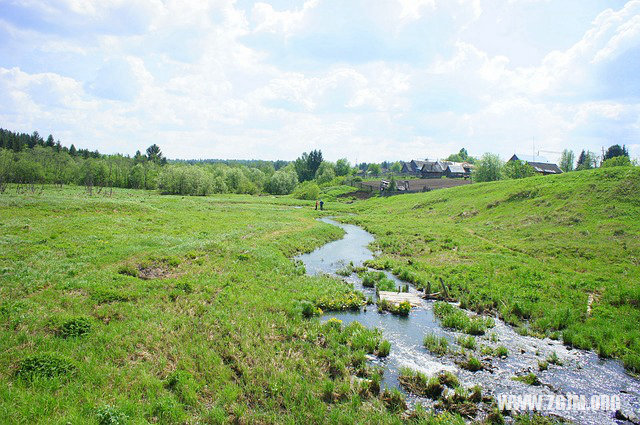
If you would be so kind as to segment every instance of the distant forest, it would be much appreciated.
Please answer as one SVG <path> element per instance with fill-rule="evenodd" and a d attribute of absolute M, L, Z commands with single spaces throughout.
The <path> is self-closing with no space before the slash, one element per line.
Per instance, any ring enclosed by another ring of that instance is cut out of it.
<path fill-rule="evenodd" d="M 236 160 L 167 160 L 157 145 L 150 145 L 144 153 L 139 151 L 133 156 L 118 154 L 103 154 L 71 145 L 65 146 L 51 135 L 45 139 L 36 131 L 31 134 L 19 133 L 0 128 L 0 189 L 8 183 L 27 184 L 72 184 L 101 187 L 148 189 L 159 189 L 167 193 L 203 195 L 213 193 L 257 193 L 271 190 L 279 191 L 270 186 L 273 175 L 288 165 L 288 161 Z M 288 187 L 280 190 L 290 191 Z"/>
<path fill-rule="evenodd" d="M 321 151 L 305 153 L 295 161 L 233 160 L 167 160 L 156 143 L 148 147 L 145 152 L 137 151 L 135 155 L 107 154 L 71 146 L 67 147 L 50 135 L 44 140 L 37 131 L 29 134 L 0 129 L 0 191 L 6 190 L 8 183 L 31 186 L 49 184 L 63 185 L 68 184 L 84 185 L 92 193 L 94 187 L 99 191 L 105 187 L 145 189 L 158 189 L 164 194 L 203 195 L 219 193 L 256 194 L 261 193 L 290 194 L 299 186 L 306 192 L 302 195 L 308 198 L 316 196 L 318 184 L 341 183 L 345 176 L 354 171 L 346 159 L 341 159 L 334 164 L 323 160 Z"/>

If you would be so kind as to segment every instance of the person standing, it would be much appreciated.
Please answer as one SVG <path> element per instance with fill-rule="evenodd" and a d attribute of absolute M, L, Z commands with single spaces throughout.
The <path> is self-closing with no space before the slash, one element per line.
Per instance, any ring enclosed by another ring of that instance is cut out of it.
<path fill-rule="evenodd" d="M 320 207 L 321 212 L 323 209 L 323 207 L 324 203 L 321 199 L 319 203 Z"/>
<path fill-rule="evenodd" d="M 318 200 L 316 200 L 315 206 L 315 210 L 318 210 Z"/>

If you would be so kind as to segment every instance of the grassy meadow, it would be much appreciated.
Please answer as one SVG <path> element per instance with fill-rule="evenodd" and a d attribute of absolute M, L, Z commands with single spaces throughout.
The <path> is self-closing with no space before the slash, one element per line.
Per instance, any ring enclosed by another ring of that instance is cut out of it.
<path fill-rule="evenodd" d="M 368 355 L 384 355 L 388 348 L 377 331 L 316 320 L 317 307 L 331 308 L 361 301 L 348 285 L 330 277 L 309 277 L 291 257 L 341 237 L 342 230 L 315 220 L 323 214 L 361 225 L 376 236 L 374 247 L 382 252 L 371 266 L 389 269 L 403 279 L 438 290 L 440 277 L 463 306 L 480 312 L 495 312 L 524 333 L 561 338 L 569 345 L 596 350 L 601 356 L 622 358 L 630 371 L 640 370 L 640 170 L 620 167 L 466 186 L 420 194 L 337 202 L 350 188 L 338 187 L 326 193 L 327 212 L 313 211 L 313 203 L 287 197 L 231 195 L 208 197 L 161 196 L 155 192 L 117 189 L 112 197 L 88 196 L 81 187 L 46 187 L 42 195 L 18 194 L 10 189 L 0 196 L 0 423 L 108 424 L 283 423 L 463 423 L 462 419 L 445 413 L 437 418 L 420 410 L 403 416 L 398 393 L 379 391 L 380 373 L 366 361 Z"/>
<path fill-rule="evenodd" d="M 117 190 L 112 197 L 86 196 L 82 188 L 46 188 L 42 196 L 17 195 L 10 190 L 0 197 L 0 301 L 0 423 L 114 424 L 119 423 L 265 423 L 324 422 L 347 423 L 353 420 L 390 423 L 400 420 L 367 388 L 350 384 L 351 374 L 371 377 L 374 373 L 363 359 L 381 343 L 379 334 L 356 326 L 324 325 L 301 314 L 305 304 L 348 296 L 351 290 L 338 280 L 322 277 L 309 277 L 289 258 L 342 236 L 342 230 L 315 220 L 319 212 L 286 198 L 240 196 L 210 197 L 161 196 L 153 192 Z"/>
<path fill-rule="evenodd" d="M 361 225 L 376 236 L 375 248 L 383 252 L 371 265 L 391 270 L 402 279 L 416 283 L 420 287 L 430 286 L 433 293 L 441 290 L 440 278 L 447 286 L 451 297 L 460 301 L 463 307 L 480 312 L 495 312 L 523 333 L 563 339 L 566 345 L 595 350 L 602 357 L 620 357 L 629 371 L 640 372 L 640 197 L 640 169 L 636 167 L 617 167 L 472 185 L 427 193 L 371 199 L 351 206 L 357 215 L 345 216 L 344 220 Z"/>

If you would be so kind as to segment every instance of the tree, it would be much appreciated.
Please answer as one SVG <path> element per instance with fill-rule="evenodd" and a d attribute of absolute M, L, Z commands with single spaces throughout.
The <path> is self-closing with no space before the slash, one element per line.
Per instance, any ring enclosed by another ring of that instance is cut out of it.
<path fill-rule="evenodd" d="M 315 150 L 308 153 L 304 152 L 294 163 L 294 166 L 300 182 L 308 181 L 314 179 L 316 175 L 316 173 L 322 162 L 322 152 L 319 150 Z"/>
<path fill-rule="evenodd" d="M 341 176 L 346 176 L 350 173 L 351 169 L 351 166 L 349 162 L 346 158 L 341 158 L 343 159 L 339 159 L 336 163 L 335 169 L 336 175 Z"/>
<path fill-rule="evenodd" d="M 372 163 L 368 165 L 367 172 L 369 174 L 376 176 L 380 175 L 381 171 L 381 168 L 379 164 Z"/>
<path fill-rule="evenodd" d="M 146 156 L 149 161 L 154 162 L 160 164 L 164 164 L 166 161 L 158 145 L 154 144 L 150 146 L 149 146 L 146 151 Z"/>
<path fill-rule="evenodd" d="M 336 175 L 334 166 L 331 162 L 323 161 L 317 169 L 315 177 L 316 181 L 320 184 L 327 183 L 333 180 Z"/>
<path fill-rule="evenodd" d="M 453 154 L 449 155 L 450 156 L 446 158 L 447 161 L 458 162 L 464 162 L 473 163 L 475 162 L 475 158 L 468 155 L 468 153 L 466 149 L 465 148 L 461 148 L 459 152 L 457 154 Z"/>
<path fill-rule="evenodd" d="M 561 156 L 560 163 L 560 167 L 563 172 L 568 172 L 573 171 L 574 167 L 575 156 L 572 150 L 570 150 L 564 149 Z"/>
<path fill-rule="evenodd" d="M 589 151 L 582 150 L 577 162 L 576 170 L 582 170 L 595 168 L 596 164 L 596 159 L 594 154 Z"/>
<path fill-rule="evenodd" d="M 506 177 L 512 179 L 518 179 L 528 177 L 535 175 L 535 171 L 532 166 L 524 161 L 516 160 L 518 161 L 508 161 L 503 167 L 503 172 Z"/>
<path fill-rule="evenodd" d="M 319 150 L 314 150 L 309 153 L 308 162 L 309 172 L 310 170 L 311 175 L 315 176 L 315 174 L 320 166 L 322 164 L 323 160 L 322 152 Z"/>
<path fill-rule="evenodd" d="M 613 158 L 621 156 L 624 156 L 629 157 L 629 153 L 624 145 L 621 147 L 620 145 L 616 144 L 611 146 L 610 146 L 604 156 L 603 161 Z"/>
<path fill-rule="evenodd" d="M 397 161 L 393 163 L 390 168 L 390 171 L 397 174 L 401 172 L 402 170 L 402 164 L 398 161 Z"/>
<path fill-rule="evenodd" d="M 55 142 L 53 137 L 50 133 L 45 143 L 45 146 L 49 147 L 53 147 L 55 146 Z"/>
<path fill-rule="evenodd" d="M 500 180 L 502 172 L 503 163 L 497 154 L 485 153 L 476 164 L 473 174 L 473 180 L 477 182 L 484 182 Z"/>
<path fill-rule="evenodd" d="M 397 191 L 397 183 L 395 177 L 396 176 L 392 176 L 387 190 L 390 192 L 394 192 Z"/>
<path fill-rule="evenodd" d="M 270 193 L 276 195 L 283 195 L 291 193 L 295 188 L 298 183 L 297 176 L 294 167 L 285 167 L 275 172 L 269 180 L 266 186 L 266 190 Z"/>
<path fill-rule="evenodd" d="M 72 143 L 69 149 L 69 154 L 72 156 L 76 156 L 77 154 L 77 150 L 76 148 Z"/>

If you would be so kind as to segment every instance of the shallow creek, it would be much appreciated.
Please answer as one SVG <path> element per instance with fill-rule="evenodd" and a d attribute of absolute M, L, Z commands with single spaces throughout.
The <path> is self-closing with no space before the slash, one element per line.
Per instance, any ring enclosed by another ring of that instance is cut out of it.
<path fill-rule="evenodd" d="M 567 348 L 559 341 L 518 335 L 514 329 L 497 319 L 495 327 L 489 330 L 485 336 L 476 337 L 477 343 L 493 347 L 504 345 L 510 354 L 504 359 L 496 357 L 482 357 L 478 351 L 475 356 L 492 366 L 491 370 L 484 370 L 473 373 L 458 367 L 451 357 L 436 357 L 421 345 L 425 334 L 430 333 L 446 337 L 452 347 L 457 347 L 456 338 L 463 334 L 443 328 L 433 314 L 431 301 L 423 300 L 421 306 L 414 308 L 406 319 L 387 313 L 379 314 L 375 305 L 353 312 L 329 312 L 322 319 L 336 318 L 342 320 L 345 325 L 355 320 L 368 327 L 375 327 L 381 330 L 384 338 L 391 342 L 391 353 L 384 359 L 371 358 L 371 362 L 384 368 L 383 386 L 399 388 L 398 375 L 401 367 L 408 367 L 431 375 L 444 369 L 456 373 L 465 387 L 481 384 L 483 391 L 496 396 L 500 394 L 585 394 L 588 400 L 594 394 L 620 395 L 623 411 L 638 412 L 640 408 L 640 380 L 628 375 L 618 361 L 600 359 L 592 352 Z M 373 236 L 358 226 L 339 223 L 324 217 L 324 222 L 341 227 L 346 232 L 343 239 L 331 242 L 310 253 L 298 257 L 304 264 L 309 275 L 326 274 L 337 276 L 336 272 L 352 262 L 356 266 L 362 266 L 363 262 L 375 256 L 367 246 L 374 240 Z M 548 412 L 582 424 L 618 424 L 627 422 L 615 420 L 613 411 L 555 411 Z M 375 290 L 363 287 L 360 279 L 355 273 L 344 279 L 360 291 L 376 300 Z M 528 373 L 535 372 L 543 386 L 530 386 L 510 378 Z M 546 359 L 555 351 L 563 365 L 550 365 L 546 371 L 538 371 L 538 362 Z M 429 404 L 432 402 L 408 394 L 408 402 Z M 384 272 L 399 285 L 407 284 L 388 272 Z M 494 332 L 499 342 L 492 342 L 490 336 Z M 410 292 L 418 292 L 410 284 Z"/>

